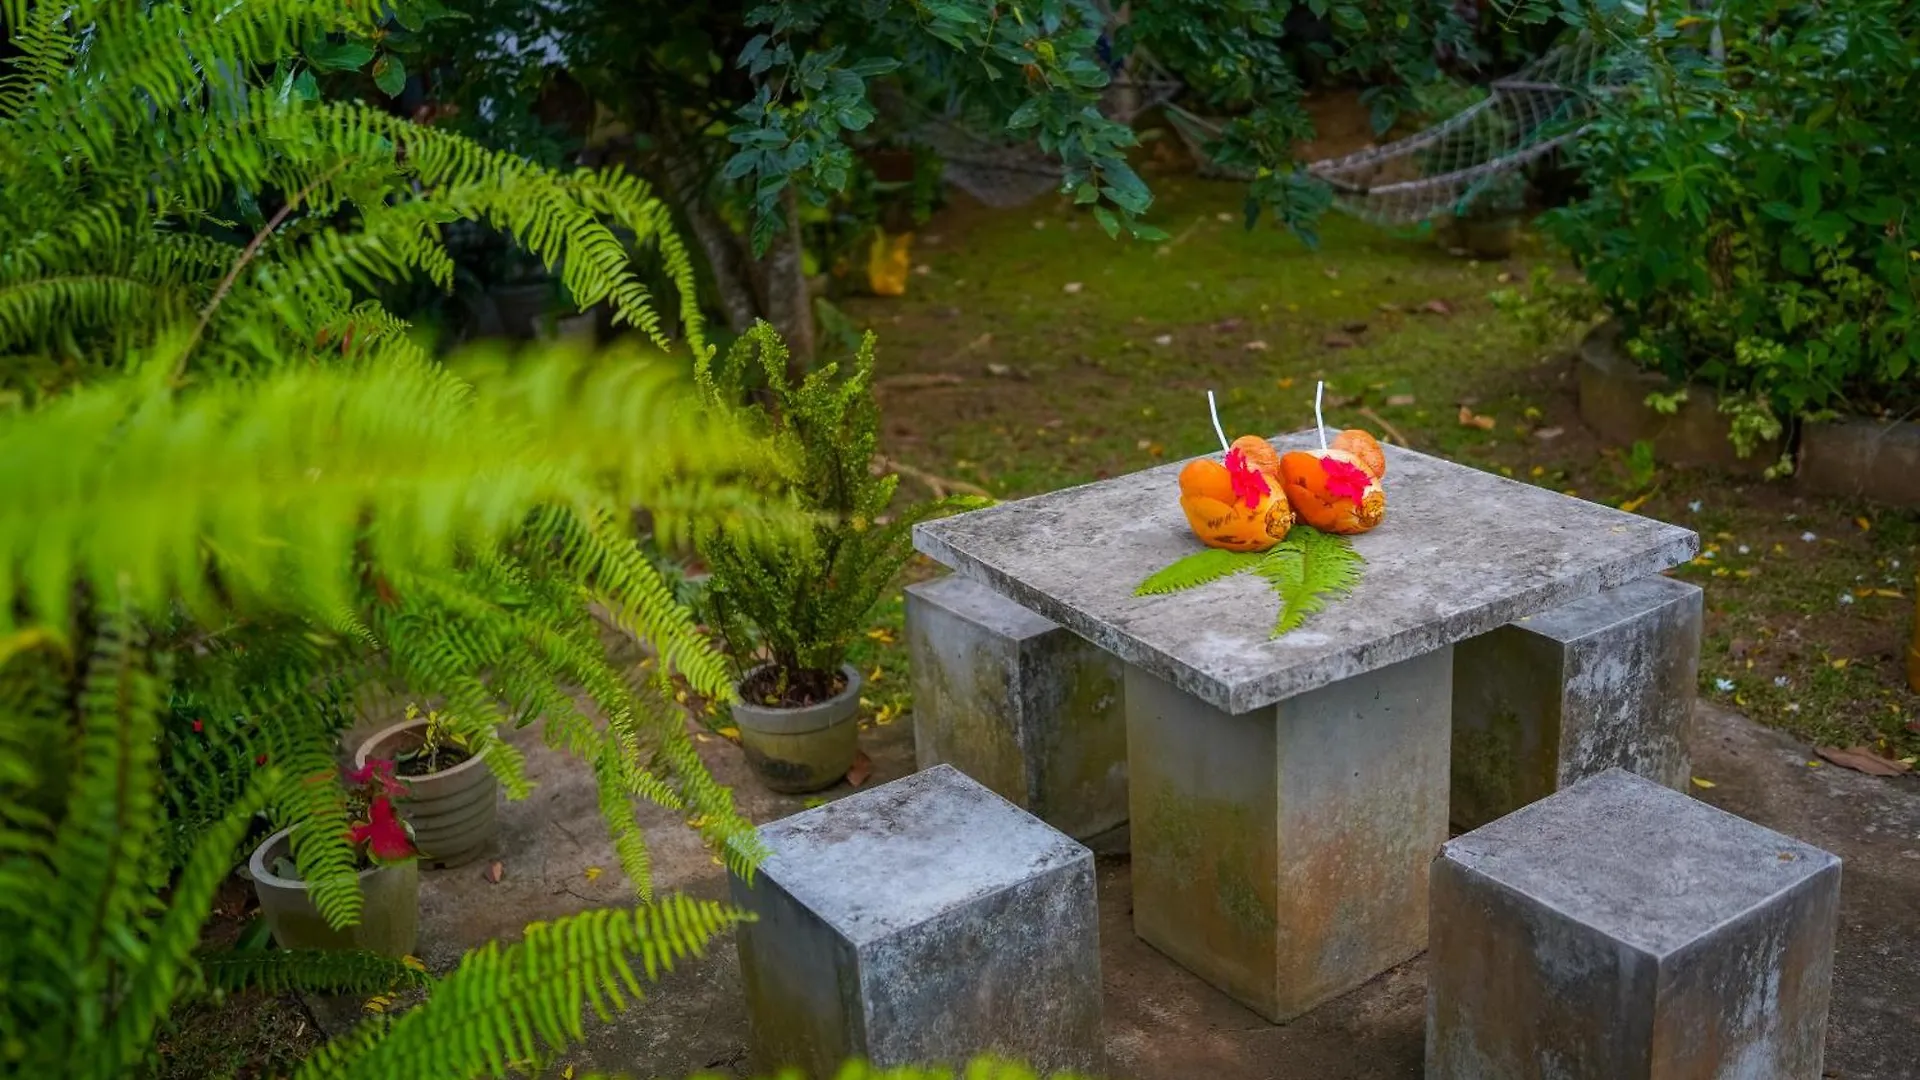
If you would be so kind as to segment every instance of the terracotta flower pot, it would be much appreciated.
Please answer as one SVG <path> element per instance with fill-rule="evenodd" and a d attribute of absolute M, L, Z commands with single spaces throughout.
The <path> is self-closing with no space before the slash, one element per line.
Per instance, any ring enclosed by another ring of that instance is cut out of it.
<path fill-rule="evenodd" d="M 359 881 L 364 900 L 359 923 L 339 930 L 330 926 L 313 903 L 305 881 L 278 876 L 271 868 L 278 859 L 291 856 L 290 829 L 273 833 L 250 856 L 249 869 L 263 915 L 275 941 L 285 949 L 363 949 L 398 958 L 412 953 L 416 944 L 418 925 L 418 864 L 415 859 L 361 870 Z"/>
<path fill-rule="evenodd" d="M 398 775 L 397 780 L 409 790 L 407 795 L 395 799 L 396 810 L 411 827 L 423 861 L 438 867 L 459 866 L 480 856 L 497 834 L 498 783 L 485 764 L 483 751 L 447 769 L 416 776 Z M 402 754 L 422 746 L 428 722 L 425 718 L 401 722 L 379 731 L 363 742 L 354 755 L 355 768 L 363 768 L 370 759 L 396 760 Z"/>
<path fill-rule="evenodd" d="M 826 701 L 799 708 L 780 708 L 750 703 L 744 690 L 764 668 L 750 673 L 736 689 L 741 700 L 731 711 L 750 765 L 768 789 L 782 793 L 804 793 L 822 790 L 842 780 L 858 756 L 857 717 L 861 677 L 857 670 L 848 665 L 841 670 L 847 684 L 842 691 Z"/>

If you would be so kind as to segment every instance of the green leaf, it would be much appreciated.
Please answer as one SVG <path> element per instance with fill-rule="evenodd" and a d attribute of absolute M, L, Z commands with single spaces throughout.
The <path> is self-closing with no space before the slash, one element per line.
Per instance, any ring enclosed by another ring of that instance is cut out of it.
<path fill-rule="evenodd" d="M 1325 533 L 1304 525 L 1295 525 L 1282 543 L 1261 557 L 1254 571 L 1269 582 L 1282 602 L 1272 635 L 1278 637 L 1300 626 L 1307 617 L 1323 609 L 1329 598 L 1346 595 L 1359 583 L 1365 562 L 1346 537 Z"/>
<path fill-rule="evenodd" d="M 404 65 L 400 58 L 388 52 L 379 57 L 372 69 L 372 76 L 377 87 L 390 97 L 397 97 L 405 87 L 407 75 Z"/>
<path fill-rule="evenodd" d="M 1152 574 L 1135 589 L 1135 596 L 1159 595 L 1191 588 L 1225 577 L 1255 569 L 1264 558 L 1260 554 L 1235 552 L 1214 548 L 1206 548 L 1183 558 Z"/>
<path fill-rule="evenodd" d="M 1103 206 L 1095 206 L 1092 212 L 1095 218 L 1111 239 L 1117 239 L 1119 232 L 1119 224 L 1118 220 L 1111 210 Z"/>
<path fill-rule="evenodd" d="M 332 42 L 323 40 L 309 43 L 304 52 L 316 69 L 323 71 L 357 70 L 374 57 L 374 48 L 358 42 Z"/>
<path fill-rule="evenodd" d="M 1151 242 L 1157 242 L 1167 240 L 1170 236 L 1165 230 L 1146 224 L 1128 221 L 1127 228 L 1132 237 L 1137 240 Z"/>

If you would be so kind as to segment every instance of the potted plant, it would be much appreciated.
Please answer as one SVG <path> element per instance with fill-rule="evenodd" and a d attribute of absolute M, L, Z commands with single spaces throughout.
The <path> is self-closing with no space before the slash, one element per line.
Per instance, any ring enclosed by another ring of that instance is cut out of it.
<path fill-rule="evenodd" d="M 1521 219 L 1526 207 L 1527 182 L 1520 173 L 1506 172 L 1495 175 L 1467 193 L 1453 220 L 1453 245 L 1466 250 L 1476 257 L 1487 259 L 1503 259 L 1511 254 L 1516 244 Z"/>
<path fill-rule="evenodd" d="M 699 551 L 709 571 L 702 607 L 739 667 L 732 715 L 749 762 L 767 788 L 786 793 L 817 791 L 840 781 L 856 759 L 860 673 L 845 662 L 850 641 L 864 630 L 875 603 L 911 554 L 911 525 L 939 514 L 986 504 L 981 498 L 950 498 L 890 513 L 899 477 L 874 465 L 879 414 L 871 391 L 874 338 L 866 334 L 848 373 L 831 363 L 808 374 L 798 387 L 789 379 L 786 348 L 771 326 L 760 321 L 736 342 L 716 369 L 706 357 L 697 363 L 697 378 L 708 407 L 732 413 L 771 447 L 767 479 L 810 524 L 771 543 L 737 528 L 708 530 L 699 537 Z"/>
<path fill-rule="evenodd" d="M 364 903 L 358 924 L 336 930 L 322 916 L 293 860 L 290 828 L 269 835 L 253 852 L 248 863 L 262 915 L 275 941 L 285 949 L 354 949 L 371 951 L 398 958 L 410 954 L 416 944 L 418 921 L 418 853 L 406 824 L 396 815 L 391 799 L 401 792 L 390 761 L 374 760 L 347 774 L 350 839 Z"/>
<path fill-rule="evenodd" d="M 485 763 L 485 747 L 475 753 L 468 741 L 441 713 L 429 711 L 424 717 L 414 705 L 408 705 L 404 720 L 369 737 L 355 752 L 354 765 L 362 770 L 375 761 L 391 761 L 400 786 L 393 803 L 407 823 L 424 860 L 441 867 L 461 865 L 481 855 L 497 832 L 497 780 Z"/>

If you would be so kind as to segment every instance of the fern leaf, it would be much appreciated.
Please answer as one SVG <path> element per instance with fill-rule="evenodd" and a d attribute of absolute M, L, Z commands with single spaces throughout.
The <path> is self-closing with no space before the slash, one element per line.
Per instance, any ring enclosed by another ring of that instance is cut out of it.
<path fill-rule="evenodd" d="M 152 928 L 114 1019 L 111 1038 L 101 1041 L 100 1050 L 113 1056 L 110 1067 L 95 1073 L 82 1069 L 73 1075 L 123 1075 L 127 1067 L 148 1057 L 154 1031 L 172 1005 L 184 978 L 191 973 L 191 956 L 218 887 L 231 871 L 236 850 L 276 776 L 271 772 L 262 775 L 222 821 L 203 832 L 179 872 L 164 912 Z"/>
<path fill-rule="evenodd" d="M 295 950 L 276 949 L 204 953 L 196 958 L 207 988 L 222 992 L 259 991 L 272 994 L 297 991 L 339 994 L 365 994 L 386 992 L 403 987 L 427 985 L 431 981 L 417 963 L 369 952 L 345 950 Z"/>
<path fill-rule="evenodd" d="M 715 938 L 751 916 L 731 906 L 676 896 L 630 911 L 602 909 L 529 926 L 522 942 L 506 946 L 495 941 L 467 954 L 457 970 L 438 982 L 429 1001 L 386 1023 L 369 1022 L 320 1049 L 295 1075 L 295 1080 L 453 1078 L 508 1075 L 514 1062 L 579 1043 L 584 1037 L 584 1015 L 589 1008 L 604 1021 L 642 996 L 638 973 L 653 981 L 678 960 L 703 954 Z"/>
<path fill-rule="evenodd" d="M 1256 569 L 1264 556 L 1209 547 L 1184 557 L 1152 574 L 1135 589 L 1135 596 L 1166 594 L 1191 588 L 1225 577 Z"/>
<path fill-rule="evenodd" d="M 1298 627 L 1311 615 L 1322 610 L 1329 599 L 1349 593 L 1359 583 L 1365 562 L 1346 537 L 1327 533 L 1297 524 L 1282 543 L 1259 557 L 1254 570 L 1271 585 L 1282 604 L 1271 636 L 1278 637 Z"/>

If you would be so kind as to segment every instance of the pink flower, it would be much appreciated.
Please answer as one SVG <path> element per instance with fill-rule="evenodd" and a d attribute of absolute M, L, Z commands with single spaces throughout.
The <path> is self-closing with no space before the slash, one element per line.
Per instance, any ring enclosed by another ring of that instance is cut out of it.
<path fill-rule="evenodd" d="M 1337 458 L 1327 457 L 1321 461 L 1326 477 L 1325 488 L 1329 495 L 1348 499 L 1357 503 L 1361 500 L 1373 479 L 1371 475 L 1358 466 Z"/>
<path fill-rule="evenodd" d="M 385 759 L 370 759 L 361 768 L 348 771 L 347 776 L 348 781 L 355 784 L 365 784 L 377 781 L 385 793 L 390 796 L 401 796 L 407 793 L 406 787 L 396 779 L 393 762 Z"/>
<path fill-rule="evenodd" d="M 390 800 L 383 795 L 375 798 L 369 808 L 370 821 L 352 826 L 350 837 L 353 843 L 367 845 L 369 856 L 377 864 L 406 860 L 417 855 L 417 851 L 403 823 L 396 817 Z"/>
<path fill-rule="evenodd" d="M 1261 473 L 1247 464 L 1244 453 L 1238 449 L 1232 449 L 1226 454 L 1225 463 L 1234 493 L 1251 509 L 1257 507 L 1261 499 L 1269 495 L 1269 487 L 1265 478 Z"/>

